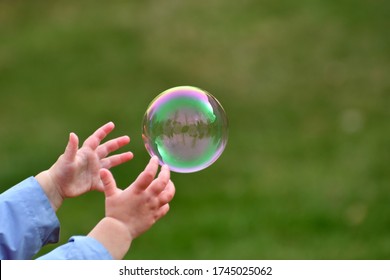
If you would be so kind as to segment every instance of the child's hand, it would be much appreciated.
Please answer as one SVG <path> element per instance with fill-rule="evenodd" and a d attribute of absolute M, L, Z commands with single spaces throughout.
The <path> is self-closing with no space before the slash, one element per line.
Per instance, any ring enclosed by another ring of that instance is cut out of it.
<path fill-rule="evenodd" d="M 80 149 L 78 147 L 78 136 L 72 132 L 69 137 L 69 141 L 65 150 L 64 154 L 60 156 L 54 165 L 48 170 L 37 175 L 36 178 L 41 185 L 48 196 L 53 208 L 57 210 L 65 198 L 78 196 L 91 190 L 103 191 L 103 185 L 99 173 L 100 168 L 109 168 L 123 163 L 132 159 L 133 155 L 130 151 L 120 154 L 107 157 L 107 155 L 117 150 L 130 142 L 129 136 L 118 137 L 103 144 L 99 144 L 114 128 L 114 124 L 110 122 L 96 130 L 92 135 L 87 138 Z"/>
<path fill-rule="evenodd" d="M 131 185 L 127 189 L 123 190 L 117 188 L 115 181 L 111 173 L 106 169 L 102 169 L 100 173 L 104 186 L 104 190 L 106 198 L 106 217 L 111 217 L 121 222 L 128 227 L 129 234 L 132 239 L 136 238 L 150 228 L 153 224 L 167 213 L 169 209 L 169 203 L 173 198 L 175 191 L 174 185 L 170 179 L 170 172 L 168 166 L 163 165 L 157 178 L 155 178 L 158 168 L 158 159 L 153 156 L 145 169 Z"/>
<path fill-rule="evenodd" d="M 153 157 L 145 169 L 131 185 L 124 190 L 117 188 L 115 181 L 110 171 L 103 169 L 100 172 L 101 178 L 104 185 L 104 190 L 106 198 L 106 216 L 88 235 L 100 241 L 116 259 L 121 259 L 128 250 L 133 239 L 137 237 L 149 229 L 153 224 L 167 213 L 169 209 L 169 203 L 172 199 L 175 193 L 175 189 L 174 185 L 170 179 L 170 173 L 169 169 L 165 164 L 162 168 L 157 178 L 155 178 L 158 168 L 158 159 Z"/>

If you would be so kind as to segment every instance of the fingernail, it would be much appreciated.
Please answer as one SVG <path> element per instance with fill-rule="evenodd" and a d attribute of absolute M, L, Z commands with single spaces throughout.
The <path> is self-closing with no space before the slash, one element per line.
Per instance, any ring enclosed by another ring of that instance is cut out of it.
<path fill-rule="evenodd" d="M 152 156 L 150 160 L 151 162 L 156 161 L 158 161 L 158 157 L 154 155 L 155 156 Z"/>
<path fill-rule="evenodd" d="M 169 166 L 166 164 L 165 164 L 161 167 L 167 169 L 169 170 Z"/>

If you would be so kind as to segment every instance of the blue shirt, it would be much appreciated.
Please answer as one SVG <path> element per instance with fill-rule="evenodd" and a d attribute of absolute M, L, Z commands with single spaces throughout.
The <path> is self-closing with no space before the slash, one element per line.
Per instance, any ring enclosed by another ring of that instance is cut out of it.
<path fill-rule="evenodd" d="M 0 259 L 31 259 L 45 244 L 58 242 L 60 225 L 57 217 L 46 195 L 41 187 L 34 177 L 30 177 L 0 195 Z M 79 259 L 112 259 L 112 257 L 103 245 L 95 239 L 87 236 L 75 236 L 70 238 L 68 242 L 38 259 L 70 259 L 74 260 Z"/>

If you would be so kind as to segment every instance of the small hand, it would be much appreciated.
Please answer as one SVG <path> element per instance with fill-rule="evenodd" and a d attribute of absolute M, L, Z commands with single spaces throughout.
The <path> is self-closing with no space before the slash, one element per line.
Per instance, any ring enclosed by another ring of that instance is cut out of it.
<path fill-rule="evenodd" d="M 91 190 L 103 191 L 103 185 L 99 173 L 100 168 L 110 168 L 123 163 L 132 159 L 134 154 L 127 152 L 111 156 L 107 155 L 117 150 L 130 142 L 130 138 L 127 136 L 118 137 L 103 144 L 101 142 L 115 127 L 113 123 L 109 122 L 95 131 L 92 135 L 87 138 L 80 149 L 78 147 L 79 141 L 77 135 L 73 133 L 70 134 L 68 143 L 64 153 L 58 159 L 50 169 L 39 174 L 36 177 L 51 201 L 53 208 L 57 211 L 64 198 L 75 197 Z"/>
<path fill-rule="evenodd" d="M 158 168 L 158 159 L 153 157 L 145 169 L 131 185 L 124 190 L 118 189 L 111 172 L 106 169 L 101 169 L 100 175 L 103 182 L 106 199 L 105 207 L 106 211 L 106 215 L 91 231 L 88 236 L 98 240 L 110 253 L 114 259 L 122 259 L 129 249 L 133 240 L 150 228 L 153 224 L 167 213 L 169 209 L 169 203 L 172 199 L 175 193 L 175 189 L 174 185 L 170 179 L 170 172 L 168 166 L 163 166 L 157 178 L 155 178 Z"/>
<path fill-rule="evenodd" d="M 130 238 L 134 239 L 146 231 L 157 221 L 167 213 L 169 209 L 169 203 L 172 199 L 175 193 L 175 188 L 173 183 L 170 179 L 170 172 L 168 166 L 163 165 L 157 178 L 155 178 L 158 168 L 158 159 L 153 157 L 145 169 L 131 185 L 124 190 L 117 188 L 115 181 L 111 173 L 106 169 L 102 169 L 100 173 L 104 186 L 104 190 L 106 198 L 106 217 L 115 219 L 127 227 Z"/>

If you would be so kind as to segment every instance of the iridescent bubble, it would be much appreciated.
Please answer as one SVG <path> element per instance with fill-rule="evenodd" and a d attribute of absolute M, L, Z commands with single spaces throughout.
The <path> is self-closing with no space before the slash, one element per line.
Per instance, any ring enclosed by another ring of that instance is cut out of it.
<path fill-rule="evenodd" d="M 181 86 L 166 90 L 156 97 L 149 105 L 143 119 L 143 139 L 147 150 L 151 156 L 156 155 L 159 159 L 161 164 L 167 164 L 172 171 L 183 173 L 195 172 L 203 169 L 214 163 L 220 156 L 224 150 L 228 139 L 228 121 L 224 109 L 215 97 L 205 91 L 195 87 L 187 86 Z"/>

